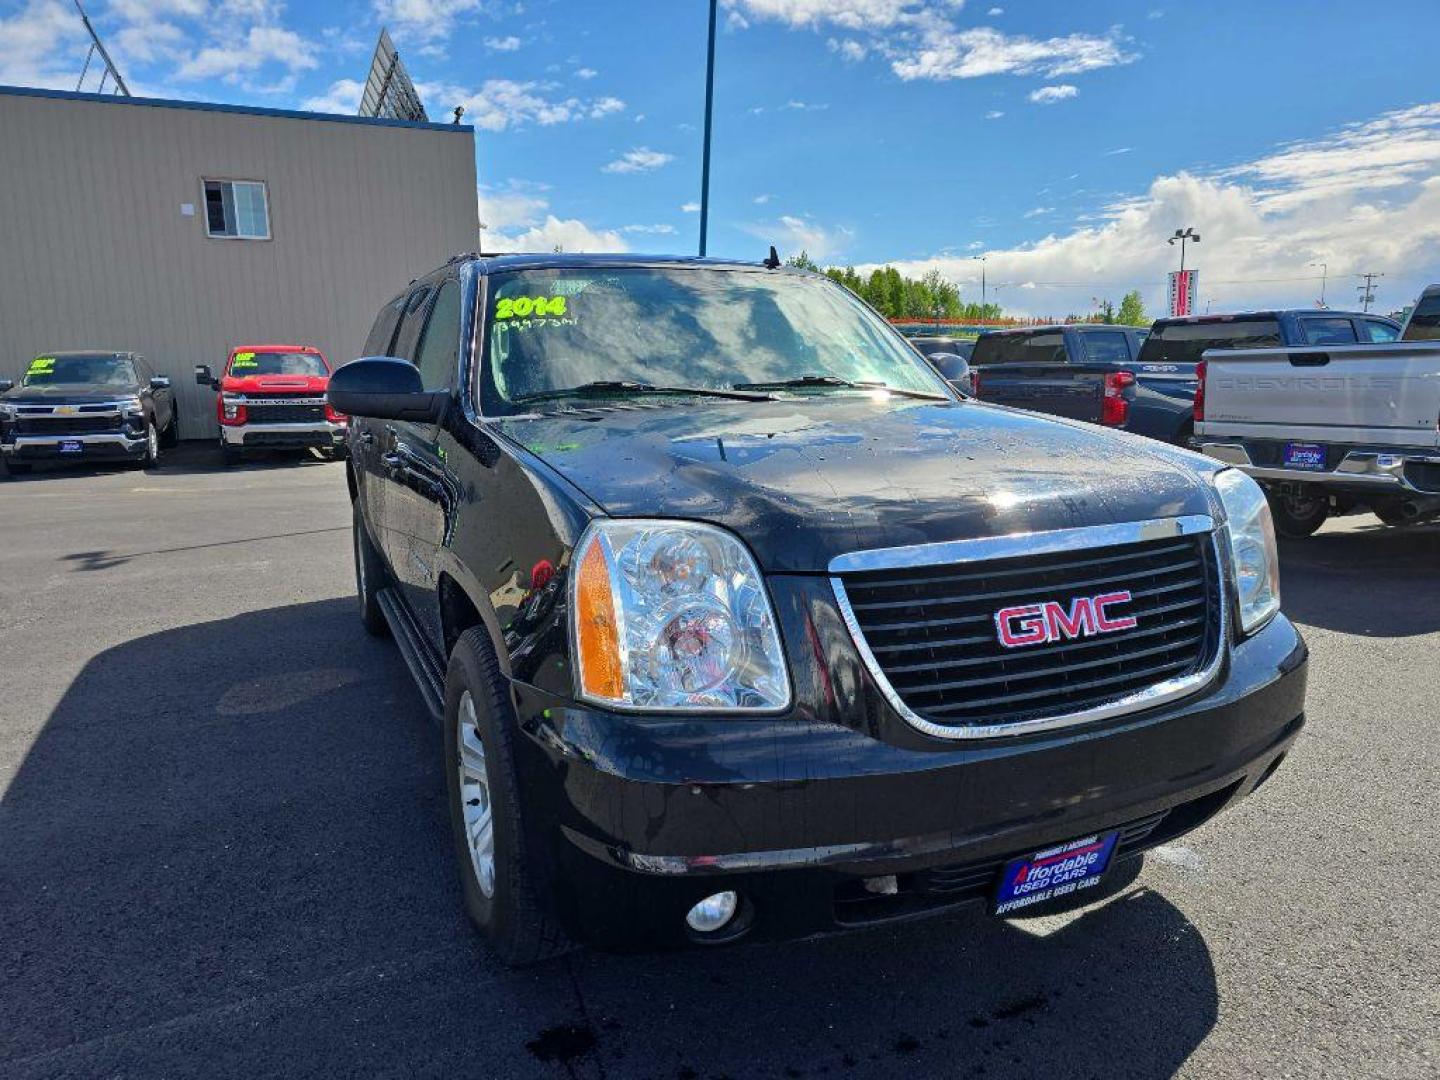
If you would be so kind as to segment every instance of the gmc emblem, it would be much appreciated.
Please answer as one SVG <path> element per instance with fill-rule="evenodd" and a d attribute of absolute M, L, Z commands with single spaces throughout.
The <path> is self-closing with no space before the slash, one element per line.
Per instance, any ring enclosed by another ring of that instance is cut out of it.
<path fill-rule="evenodd" d="M 999 642 L 1007 648 L 1024 647 L 1132 629 L 1138 624 L 1135 616 L 1111 616 L 1106 610 L 1111 606 L 1130 602 L 1132 598 L 1130 590 L 1072 599 L 1068 609 L 1056 600 L 1004 608 L 994 614 Z"/>

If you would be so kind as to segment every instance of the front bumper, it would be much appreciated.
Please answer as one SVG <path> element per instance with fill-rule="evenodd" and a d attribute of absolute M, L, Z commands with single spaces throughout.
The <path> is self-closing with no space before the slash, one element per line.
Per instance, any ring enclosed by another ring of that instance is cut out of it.
<path fill-rule="evenodd" d="M 1402 451 L 1361 448 L 1346 451 L 1333 469 L 1323 470 L 1304 470 L 1256 464 L 1250 449 L 1243 442 L 1203 440 L 1199 446 L 1200 451 L 1208 456 L 1235 466 L 1257 480 L 1324 486 L 1327 490 L 1363 495 L 1440 495 L 1440 454 L 1420 451 Z"/>
<path fill-rule="evenodd" d="M 104 433 L 99 434 L 51 435 L 16 435 L 9 441 L 0 443 L 0 450 L 8 459 L 18 461 L 83 458 L 131 458 L 143 456 L 147 442 L 144 435 L 132 436 L 122 433 Z M 78 453 L 60 450 L 61 444 L 79 443 L 83 449 Z"/>
<path fill-rule="evenodd" d="M 1272 773 L 1302 728 L 1307 651 L 1296 629 L 1281 616 L 1252 638 L 1233 647 L 1219 682 L 1194 698 L 1091 726 L 1004 740 L 910 749 L 851 726 L 786 719 L 627 718 L 567 703 L 514 683 L 522 728 L 530 737 L 516 743 L 520 781 L 533 795 L 531 850 L 549 854 L 541 869 L 567 928 L 582 940 L 620 949 L 686 944 L 685 914 L 700 898 L 730 888 L 744 897 L 746 937 L 799 937 L 936 912 L 989 898 L 1004 862 L 1050 844 L 1110 828 L 1123 830 L 1118 861 L 1190 830 L 1251 792 Z M 896 875 L 896 893 L 882 897 L 863 888 L 864 879 Z"/>
<path fill-rule="evenodd" d="M 237 449 L 302 448 L 306 447 L 339 448 L 344 444 L 347 425 L 326 421 L 311 423 L 251 423 L 235 426 L 221 426 L 221 443 Z"/>

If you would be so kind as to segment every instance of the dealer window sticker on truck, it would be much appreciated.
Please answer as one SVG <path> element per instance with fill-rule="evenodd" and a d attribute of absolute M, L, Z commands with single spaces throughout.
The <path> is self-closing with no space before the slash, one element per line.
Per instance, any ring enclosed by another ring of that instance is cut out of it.
<path fill-rule="evenodd" d="M 54 357 L 39 357 L 32 361 L 27 371 L 27 375 L 46 375 L 53 374 L 54 366 L 56 361 Z"/>

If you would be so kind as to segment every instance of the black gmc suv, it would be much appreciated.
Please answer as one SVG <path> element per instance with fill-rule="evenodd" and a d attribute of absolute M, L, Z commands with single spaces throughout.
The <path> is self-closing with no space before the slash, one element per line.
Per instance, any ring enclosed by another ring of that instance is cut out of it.
<path fill-rule="evenodd" d="M 830 280 L 766 263 L 558 255 L 461 257 L 412 284 L 380 311 L 363 358 L 338 369 L 328 388 L 333 407 L 353 417 L 348 464 L 360 613 L 370 632 L 392 632 L 430 710 L 442 722 L 448 799 L 466 909 L 508 962 L 530 962 L 578 939 L 622 948 L 840 930 L 980 902 L 999 915 L 1043 912 L 1096 897 L 1145 849 L 1188 831 L 1250 793 L 1275 770 L 1302 727 L 1307 647 L 1279 608 L 1276 549 L 1263 493 L 1241 472 L 1173 447 L 959 398 L 882 319 Z"/>

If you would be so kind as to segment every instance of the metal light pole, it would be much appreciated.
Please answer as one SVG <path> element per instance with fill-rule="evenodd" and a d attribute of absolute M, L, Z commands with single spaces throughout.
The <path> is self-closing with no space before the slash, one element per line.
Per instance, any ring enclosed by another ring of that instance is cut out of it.
<path fill-rule="evenodd" d="M 714 65 L 718 0 L 710 0 L 703 147 L 699 242 L 698 255 L 703 258 L 706 254 L 707 242 L 710 160 L 713 99 Z"/>
<path fill-rule="evenodd" d="M 1179 269 L 1182 274 L 1185 268 L 1185 244 L 1187 240 L 1196 243 L 1200 242 L 1201 236 L 1190 227 L 1183 229 L 1176 229 L 1174 235 L 1166 240 L 1169 245 L 1173 245 L 1178 241 L 1181 247 L 1180 264 Z"/>
<path fill-rule="evenodd" d="M 1328 279 L 1328 264 L 1324 262 L 1311 262 L 1308 267 L 1313 267 L 1318 266 L 1322 268 L 1322 286 L 1319 301 L 1320 308 L 1324 309 L 1326 306 L 1325 301 L 1326 283 Z"/>
<path fill-rule="evenodd" d="M 978 261 L 982 261 L 982 300 L 981 319 L 985 319 L 986 299 L 986 264 L 988 256 L 984 255 L 972 256 L 972 260 Z"/>

